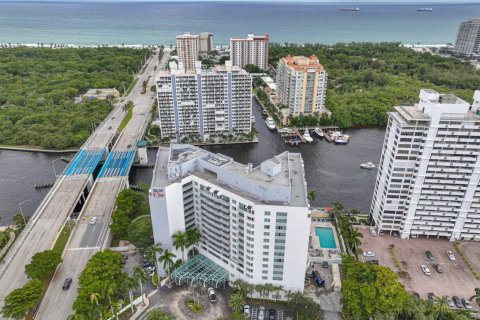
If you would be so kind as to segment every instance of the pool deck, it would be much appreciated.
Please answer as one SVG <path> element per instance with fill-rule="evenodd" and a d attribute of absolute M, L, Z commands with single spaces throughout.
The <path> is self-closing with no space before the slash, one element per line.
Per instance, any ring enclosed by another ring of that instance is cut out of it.
<path fill-rule="evenodd" d="M 330 222 L 322 221 L 316 221 L 317 219 L 311 221 L 309 248 L 308 252 L 309 254 L 309 258 L 311 262 L 336 261 L 341 261 L 341 251 L 339 245 L 339 240 L 334 226 Z M 326 249 L 321 247 L 319 239 L 315 232 L 316 227 L 330 228 L 332 229 L 337 249 Z"/>

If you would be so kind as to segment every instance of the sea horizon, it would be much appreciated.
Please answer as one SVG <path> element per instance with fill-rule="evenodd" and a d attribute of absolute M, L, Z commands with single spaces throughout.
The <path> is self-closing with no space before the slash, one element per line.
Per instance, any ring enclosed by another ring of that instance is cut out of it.
<path fill-rule="evenodd" d="M 114 2 L 108 0 L 96 1 L 54 1 L 10 0 L 0 2 L 0 43 L 39 44 L 68 44 L 77 46 L 120 45 L 174 45 L 176 35 L 188 32 L 195 34 L 202 32 L 212 32 L 214 45 L 227 45 L 231 37 L 245 37 L 248 33 L 260 34 L 269 33 L 272 42 L 283 43 L 318 43 L 327 44 L 357 42 L 396 42 L 413 45 L 435 45 L 453 43 L 460 23 L 466 19 L 480 16 L 480 3 L 399 2 L 393 3 L 357 2 L 309 2 L 293 3 L 265 1 L 173 1 L 163 2 L 130 0 Z M 341 8 L 351 6 L 360 7 L 360 12 L 343 12 Z M 418 7 L 433 7 L 433 12 L 418 12 Z"/>

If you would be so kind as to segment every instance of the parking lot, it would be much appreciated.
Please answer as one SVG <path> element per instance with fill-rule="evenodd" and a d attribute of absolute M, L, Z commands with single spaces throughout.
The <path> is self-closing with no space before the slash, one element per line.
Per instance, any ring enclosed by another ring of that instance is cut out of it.
<path fill-rule="evenodd" d="M 264 319 L 268 320 L 269 318 L 269 313 L 271 309 L 274 315 L 275 313 L 275 319 L 278 320 L 293 320 L 295 319 L 294 314 L 293 312 L 286 310 L 284 306 L 275 305 L 267 304 L 250 304 L 250 320 L 258 320 L 258 316 L 260 308 L 263 306 L 265 309 L 264 315 Z"/>
<path fill-rule="evenodd" d="M 362 257 L 363 261 L 374 260 L 378 260 L 380 265 L 388 267 L 397 272 L 398 271 L 395 265 L 389 250 L 389 245 L 393 244 L 398 258 L 408 273 L 408 277 L 399 278 L 409 292 L 416 292 L 423 298 L 427 298 L 427 294 L 431 292 L 438 296 L 448 295 L 449 297 L 456 296 L 467 299 L 474 294 L 474 289 L 480 285 L 468 268 L 461 256 L 455 250 L 452 243 L 444 239 L 423 238 L 413 239 L 403 239 L 386 235 L 373 237 L 367 228 L 361 230 L 363 237 L 363 244 L 362 248 L 363 252 L 370 251 L 376 255 L 370 258 Z M 480 243 L 463 243 L 462 249 L 465 253 L 468 249 L 468 254 L 473 263 L 478 263 L 480 254 Z M 430 270 L 432 276 L 426 276 L 421 269 L 421 265 L 426 265 Z M 456 258 L 455 262 L 450 260 L 445 252 L 452 251 Z M 430 250 L 433 254 L 435 261 L 430 261 L 426 255 L 426 250 Z M 443 268 L 443 273 L 437 272 L 433 266 L 436 262 Z M 473 308 L 478 308 L 474 303 Z"/>

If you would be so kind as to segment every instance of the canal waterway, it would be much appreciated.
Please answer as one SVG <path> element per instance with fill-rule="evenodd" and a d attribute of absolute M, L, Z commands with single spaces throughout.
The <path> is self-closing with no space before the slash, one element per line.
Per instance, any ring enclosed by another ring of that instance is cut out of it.
<path fill-rule="evenodd" d="M 259 142 L 254 144 L 210 146 L 204 148 L 210 151 L 227 155 L 242 163 L 251 162 L 256 166 L 266 159 L 270 158 L 286 150 L 293 152 L 300 152 L 304 160 L 308 190 L 316 190 L 317 198 L 312 204 L 316 206 L 327 206 L 335 202 L 341 202 L 346 208 L 357 208 L 364 212 L 368 212 L 370 205 L 377 171 L 360 169 L 360 164 L 368 161 L 378 163 L 384 136 L 385 128 L 373 128 L 351 129 L 345 132 L 351 136 L 351 142 L 347 145 L 335 145 L 322 140 L 315 139 L 313 143 L 292 147 L 284 143 L 279 134 L 268 130 L 261 116 L 261 110 L 259 104 L 254 102 L 253 111 L 256 121 Z M 62 154 L 49 154 L 43 153 L 0 150 L 0 213 L 3 217 L 1 224 L 9 222 L 14 214 L 19 212 L 19 203 L 26 201 L 21 207 L 25 215 L 31 215 L 47 193 L 49 189 L 35 190 L 34 184 L 54 182 L 52 161 L 59 158 Z M 150 183 L 153 169 L 149 168 L 132 168 L 130 178 L 131 184 Z M 54 162 L 55 169 L 58 173 L 66 167 L 66 162 L 59 160 Z M 155 162 L 156 149 L 149 149 L 149 162 Z M 62 156 L 72 157 L 71 153 Z"/>

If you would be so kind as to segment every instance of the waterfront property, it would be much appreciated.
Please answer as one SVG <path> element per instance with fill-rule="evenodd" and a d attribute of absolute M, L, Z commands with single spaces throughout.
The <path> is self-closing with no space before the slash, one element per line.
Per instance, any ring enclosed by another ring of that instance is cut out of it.
<path fill-rule="evenodd" d="M 307 57 L 302 56 L 287 56 L 280 59 L 277 68 L 277 77 L 278 103 L 288 106 L 288 115 L 284 115 L 284 118 L 291 116 L 320 114 L 329 114 L 329 111 L 325 108 L 325 104 L 327 85 L 327 73 L 324 67 L 320 63 L 316 56 L 314 55 Z"/>
<path fill-rule="evenodd" d="M 195 70 L 195 64 L 198 58 L 200 50 L 200 37 L 197 35 L 192 35 L 189 33 L 185 33 L 177 36 L 176 39 L 177 51 L 179 59 L 179 62 L 183 64 L 183 68 L 186 70 Z"/>
<path fill-rule="evenodd" d="M 341 261 L 340 257 L 341 251 L 339 243 L 339 238 L 336 233 L 335 228 L 331 222 L 323 219 L 312 218 L 310 230 L 309 251 L 309 260 L 313 262 L 334 261 L 339 262 Z"/>
<path fill-rule="evenodd" d="M 472 58 L 480 56 L 480 18 L 475 18 L 473 19 L 469 19 L 461 23 L 458 32 L 454 47 L 455 54 Z"/>
<path fill-rule="evenodd" d="M 196 228 L 200 231 L 202 237 L 197 247 L 200 254 L 222 268 L 217 268 L 205 260 L 206 264 L 213 270 L 226 270 L 229 280 L 241 279 L 251 284 L 261 284 L 270 283 L 283 286 L 285 290 L 303 291 L 307 258 L 310 221 L 302 155 L 286 151 L 270 159 L 263 161 L 260 166 L 254 168 L 252 164 L 241 164 L 226 156 L 209 152 L 194 146 L 173 144 L 168 148 L 159 147 L 149 198 L 155 241 L 181 258 L 182 252 L 173 246 L 172 235 L 176 232 Z M 220 272 L 220 276 L 212 279 L 203 274 L 205 281 L 218 287 L 224 273 Z M 174 281 L 181 283 L 186 282 L 189 275 L 182 272 L 174 273 Z M 164 274 L 164 270 L 160 268 L 158 274 Z"/>
<path fill-rule="evenodd" d="M 370 214 L 378 230 L 401 233 L 402 238 L 422 236 L 445 237 L 453 241 L 462 239 L 480 241 L 480 123 L 479 106 L 480 90 L 475 93 L 473 106 L 452 94 L 440 94 L 432 90 L 422 89 L 419 96 L 420 102 L 413 106 L 398 106 L 390 114 L 377 176 Z"/>
<path fill-rule="evenodd" d="M 247 134 L 251 131 L 252 101 L 252 95 L 251 91 L 252 77 L 244 70 L 231 64 L 227 60 L 224 66 L 217 66 L 209 70 L 202 70 L 200 61 L 196 63 L 195 71 L 184 69 L 181 63 L 170 62 L 170 71 L 160 71 L 156 81 L 161 138 L 175 138 L 178 143 L 185 137 L 199 137 L 202 142 L 214 136 Z"/>
<path fill-rule="evenodd" d="M 315 227 L 315 233 L 319 240 L 320 247 L 323 249 L 336 249 L 337 247 L 334 236 L 332 227 Z"/>

